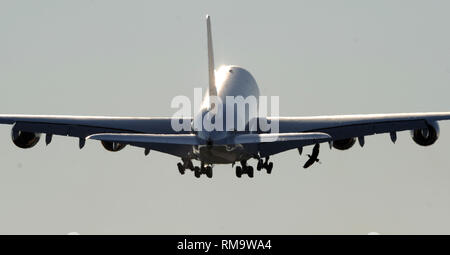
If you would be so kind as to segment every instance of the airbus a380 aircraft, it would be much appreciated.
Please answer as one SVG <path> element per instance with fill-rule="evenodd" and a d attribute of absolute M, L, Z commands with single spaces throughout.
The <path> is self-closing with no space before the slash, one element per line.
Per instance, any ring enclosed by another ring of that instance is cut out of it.
<path fill-rule="evenodd" d="M 439 137 L 439 127 L 437 121 L 450 119 L 450 112 L 394 114 L 382 114 L 300 117 L 263 117 L 265 121 L 278 123 L 278 133 L 263 131 L 258 124 L 256 130 L 245 129 L 240 131 L 235 127 L 242 125 L 249 128 L 250 120 L 247 110 L 243 118 L 238 118 L 234 121 L 231 129 L 227 128 L 223 131 L 199 129 L 193 124 L 208 115 L 213 118 L 220 113 L 210 99 L 215 96 L 225 102 L 226 97 L 259 97 L 259 90 L 255 80 L 249 72 L 243 68 L 235 66 L 227 66 L 215 71 L 212 46 L 210 17 L 207 16 L 208 55 L 209 69 L 209 91 L 203 105 L 197 115 L 192 118 L 180 119 L 176 117 L 162 118 L 100 117 L 76 116 L 29 115 L 0 115 L 0 124 L 12 124 L 12 139 L 14 144 L 21 148 L 31 148 L 39 141 L 41 134 L 45 134 L 45 141 L 48 146 L 54 135 L 78 137 L 80 149 L 84 146 L 86 139 L 100 140 L 106 150 L 116 152 L 128 145 L 144 148 L 145 156 L 152 150 L 170 154 L 182 159 L 177 168 L 183 175 L 186 169 L 192 170 L 197 178 L 204 174 L 211 178 L 213 164 L 234 164 L 239 162 L 241 166 L 236 166 L 236 176 L 241 177 L 244 173 L 253 178 L 254 174 L 253 167 L 247 165 L 247 161 L 253 158 L 258 160 L 257 170 L 266 169 L 267 173 L 271 173 L 273 165 L 269 160 L 269 156 L 296 148 L 301 154 L 303 146 L 314 145 L 313 151 L 304 167 L 306 168 L 318 161 L 319 144 L 326 142 L 337 150 L 346 150 L 352 147 L 358 139 L 360 146 L 364 146 L 364 136 L 389 132 L 393 143 L 396 139 L 396 132 L 410 130 L 413 141 L 422 146 L 432 145 Z M 173 121 L 188 121 L 192 129 L 176 131 L 173 127 Z M 200 166 L 194 166 L 193 160 L 200 161 Z"/>

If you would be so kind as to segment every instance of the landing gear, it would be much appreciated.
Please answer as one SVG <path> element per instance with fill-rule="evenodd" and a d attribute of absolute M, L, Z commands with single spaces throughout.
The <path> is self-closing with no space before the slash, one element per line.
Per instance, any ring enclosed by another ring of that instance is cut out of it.
<path fill-rule="evenodd" d="M 177 166 L 179 171 L 181 175 L 184 175 L 185 174 L 185 170 L 184 166 L 180 163 L 177 163 Z"/>
<path fill-rule="evenodd" d="M 271 163 L 267 164 L 267 166 L 265 166 L 266 170 L 267 170 L 267 174 L 271 174 L 273 166 L 273 162 L 269 162 Z"/>
<path fill-rule="evenodd" d="M 210 166 L 208 166 L 204 169 L 206 170 L 205 173 L 208 178 L 212 178 L 213 174 L 212 171 L 212 167 Z"/>
<path fill-rule="evenodd" d="M 246 161 L 241 161 L 241 166 L 236 166 L 236 175 L 239 179 L 244 174 L 246 174 L 251 178 L 255 177 L 254 176 L 254 170 L 252 166 L 248 166 Z"/>
<path fill-rule="evenodd" d="M 183 167 L 186 169 L 194 170 L 194 167 L 192 161 L 188 159 L 183 159 Z"/>
<path fill-rule="evenodd" d="M 266 157 L 264 162 L 262 158 L 258 159 L 257 168 L 258 172 L 259 171 L 262 169 L 266 169 L 267 173 L 270 175 L 273 167 L 273 162 L 269 162 L 269 157 Z"/>
<path fill-rule="evenodd" d="M 193 171 L 196 178 L 200 178 L 202 175 L 206 175 L 209 179 L 213 177 L 213 170 L 211 164 L 206 164 L 205 162 L 201 162 L 200 166 L 193 166 L 191 159 L 187 159 L 183 158 L 181 162 L 177 163 L 177 168 L 181 175 L 183 175 L 186 173 L 186 169 Z M 247 160 L 240 161 L 240 166 L 236 166 L 235 171 L 237 177 L 240 178 L 244 175 L 246 175 L 250 178 L 254 178 L 255 168 L 247 164 Z M 256 170 L 261 171 L 261 169 L 265 169 L 269 175 L 271 174 L 273 167 L 273 162 L 269 162 L 269 156 L 264 158 L 258 158 L 258 162 L 256 166 Z"/>
<path fill-rule="evenodd" d="M 196 178 L 200 178 L 201 174 L 202 174 L 201 171 L 200 167 L 196 166 L 195 168 L 194 166 L 194 174 Z"/>
<path fill-rule="evenodd" d="M 192 161 L 189 159 L 187 159 L 183 158 L 182 161 L 184 162 L 177 163 L 177 166 L 179 171 L 181 175 L 184 175 L 186 169 L 190 169 L 190 170 L 194 171 L 194 167 Z"/>
<path fill-rule="evenodd" d="M 254 170 L 252 166 L 248 166 L 247 169 L 247 173 L 250 178 L 253 178 L 254 176 Z"/>
<path fill-rule="evenodd" d="M 236 166 L 236 175 L 238 178 L 242 178 L 241 177 L 243 173 L 242 168 L 240 166 Z"/>
<path fill-rule="evenodd" d="M 259 171 L 262 169 L 263 165 L 263 160 L 262 159 L 258 159 L 257 168 L 258 172 Z"/>
<path fill-rule="evenodd" d="M 177 166 L 180 173 L 180 174 L 184 175 L 186 169 L 189 169 L 193 171 L 196 178 L 200 178 L 202 176 L 201 175 L 205 174 L 208 178 L 212 178 L 213 176 L 212 166 L 211 165 L 207 165 L 207 166 L 202 162 L 200 167 L 198 166 L 196 166 L 194 167 L 191 160 L 182 160 L 184 161 L 183 165 L 182 163 L 178 163 Z"/>

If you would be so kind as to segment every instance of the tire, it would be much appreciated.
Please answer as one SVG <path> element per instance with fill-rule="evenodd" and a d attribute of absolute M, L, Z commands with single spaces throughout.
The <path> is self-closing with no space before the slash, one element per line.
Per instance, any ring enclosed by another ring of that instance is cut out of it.
<path fill-rule="evenodd" d="M 260 159 L 259 158 L 257 165 L 257 169 L 259 172 L 262 168 L 263 166 L 263 161 Z"/>
<path fill-rule="evenodd" d="M 267 168 L 267 173 L 270 174 L 271 174 L 273 166 L 273 162 L 270 162 L 267 167 L 266 170 Z"/>
<path fill-rule="evenodd" d="M 179 171 L 181 175 L 184 175 L 185 174 L 185 170 L 183 166 L 183 164 L 179 163 L 177 163 L 177 166 Z"/>
<path fill-rule="evenodd" d="M 237 166 L 236 169 L 236 176 L 239 178 L 241 178 L 242 174 L 242 168 L 239 166 Z"/>
<path fill-rule="evenodd" d="M 199 167 L 195 167 L 194 170 L 194 174 L 196 178 L 200 178 L 201 174 L 200 168 Z"/>
<path fill-rule="evenodd" d="M 254 176 L 254 170 L 252 166 L 248 166 L 247 169 L 247 173 L 250 178 L 253 178 Z"/>
<path fill-rule="evenodd" d="M 212 171 L 212 167 L 208 166 L 207 168 L 206 166 L 206 174 L 208 178 L 212 178 L 213 174 Z"/>

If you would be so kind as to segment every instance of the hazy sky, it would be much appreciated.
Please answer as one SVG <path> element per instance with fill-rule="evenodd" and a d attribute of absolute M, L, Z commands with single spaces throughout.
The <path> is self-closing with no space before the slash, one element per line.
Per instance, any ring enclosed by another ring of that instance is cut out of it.
<path fill-rule="evenodd" d="M 120 116 L 171 116 L 175 110 L 170 108 L 170 101 L 176 95 L 193 96 L 193 87 L 207 87 L 207 68 L 205 14 L 212 15 L 216 64 L 233 64 L 245 67 L 255 76 L 262 94 L 280 96 L 280 116 L 295 116 L 362 113 L 450 111 L 450 21 L 448 1 L 94 1 L 0 1 L 0 113 L 101 115 Z M 22 150 L 12 145 L 9 126 L 0 126 L 0 234 L 64 234 L 75 231 L 84 234 L 366 234 L 373 231 L 385 234 L 450 234 L 450 122 L 441 122 L 441 138 L 434 146 L 426 148 L 417 146 L 406 132 L 399 133 L 397 144 L 393 146 L 387 134 L 367 137 L 364 149 L 357 146 L 345 152 L 323 148 L 320 157 L 323 163 L 304 171 L 302 166 L 306 159 L 295 150 L 272 157 L 274 164 L 273 174 L 255 173 L 255 178 L 237 178 L 231 166 L 215 166 L 213 179 L 194 177 L 192 173 L 181 176 L 176 168 L 177 158 L 155 152 L 144 158 L 143 150 L 129 147 L 118 153 L 107 152 L 96 141 L 89 141 L 81 152 L 75 138 L 55 137 L 48 148 L 43 141 L 31 150 Z"/>

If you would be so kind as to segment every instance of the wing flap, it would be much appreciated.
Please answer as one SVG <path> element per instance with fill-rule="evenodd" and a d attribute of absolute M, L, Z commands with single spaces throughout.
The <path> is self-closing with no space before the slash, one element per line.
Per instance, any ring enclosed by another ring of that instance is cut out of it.
<path fill-rule="evenodd" d="M 306 142 L 314 141 L 318 141 L 323 142 L 332 140 L 332 138 L 329 134 L 317 132 L 313 132 L 305 133 L 298 132 L 296 133 L 277 133 L 255 134 L 247 134 L 237 135 L 234 139 L 234 143 L 237 144 L 263 143 L 283 142 L 294 141 L 308 141 Z"/>
<path fill-rule="evenodd" d="M 320 132 L 294 132 L 292 133 L 280 133 L 258 134 L 245 134 L 236 136 L 234 140 L 235 144 L 241 144 L 248 145 L 255 144 L 257 145 L 260 156 L 264 157 L 288 150 L 302 147 L 319 143 L 327 142 L 332 140 L 332 137 L 328 134 Z"/>
<path fill-rule="evenodd" d="M 163 144 L 189 145 L 199 145 L 204 144 L 202 140 L 198 139 L 196 135 L 192 134 L 140 134 L 118 133 L 103 133 L 99 134 L 95 134 L 87 137 L 87 139 L 122 143 L 131 144 L 139 143 L 144 144 L 150 144 L 154 143 Z"/>

